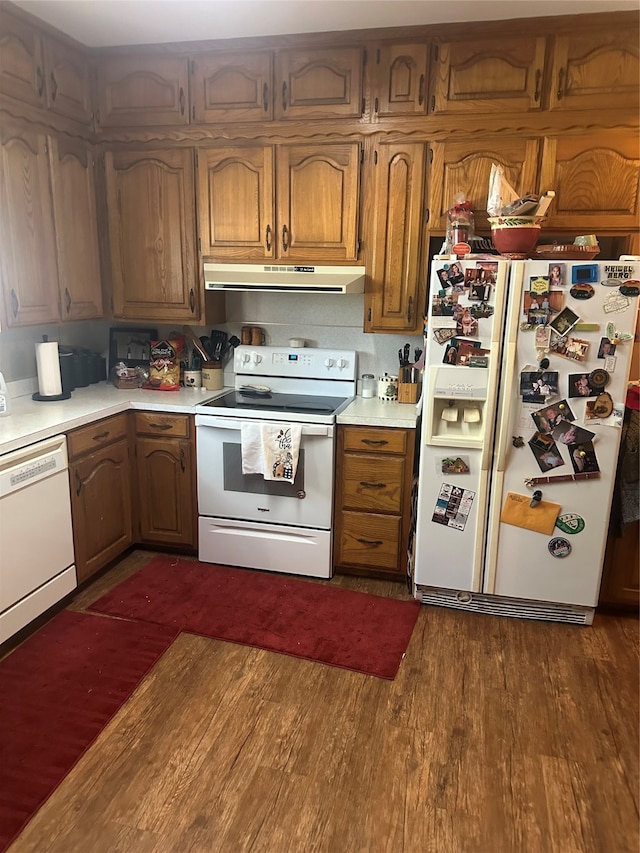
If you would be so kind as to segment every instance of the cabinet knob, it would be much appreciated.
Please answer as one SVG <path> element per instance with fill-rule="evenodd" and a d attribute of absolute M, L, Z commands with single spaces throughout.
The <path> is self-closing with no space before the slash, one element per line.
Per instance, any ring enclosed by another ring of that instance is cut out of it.
<path fill-rule="evenodd" d="M 535 77 L 535 84 L 534 99 L 536 102 L 539 101 L 541 92 L 540 91 L 540 86 L 542 74 L 541 69 L 537 69 Z"/>
<path fill-rule="evenodd" d="M 369 540 L 362 538 L 357 538 L 357 541 L 362 544 L 367 545 L 373 547 L 378 547 L 383 544 L 382 540 Z"/>
<path fill-rule="evenodd" d="M 421 107 L 424 101 L 424 88 L 425 78 L 424 74 L 421 74 L 420 77 L 418 91 L 418 103 Z"/>
<path fill-rule="evenodd" d="M 266 113 L 268 110 L 268 84 L 265 82 L 263 85 L 263 108 Z"/>
<path fill-rule="evenodd" d="M 289 242 L 288 238 L 289 232 L 287 226 L 283 224 L 282 235 L 282 245 L 283 251 L 287 251 L 289 248 Z"/>
<path fill-rule="evenodd" d="M 195 312 L 195 294 L 193 288 L 190 289 L 189 300 L 189 304 L 190 310 L 192 314 Z"/>
<path fill-rule="evenodd" d="M 67 315 L 70 311 L 71 305 L 72 302 L 71 297 L 69 290 L 65 286 L 65 303 Z"/>
<path fill-rule="evenodd" d="M 18 314 L 19 308 L 19 301 L 16 292 L 12 287 L 10 294 L 11 303 L 11 307 L 14 318 L 16 318 Z"/>
<path fill-rule="evenodd" d="M 271 236 L 272 230 L 269 224 L 266 227 L 265 236 L 266 250 L 270 252 L 272 247 Z"/>

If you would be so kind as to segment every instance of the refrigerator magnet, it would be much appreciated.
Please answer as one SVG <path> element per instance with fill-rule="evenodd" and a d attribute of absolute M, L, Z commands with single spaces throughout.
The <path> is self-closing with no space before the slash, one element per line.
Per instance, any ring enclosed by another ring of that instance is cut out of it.
<path fill-rule="evenodd" d="M 595 290 L 593 286 L 589 284 L 577 284 L 572 286 L 569 292 L 574 299 L 581 300 L 586 300 L 592 298 L 595 294 Z"/>
<path fill-rule="evenodd" d="M 615 324 L 609 321 L 606 328 L 606 333 L 609 340 L 614 344 L 621 344 L 633 340 L 633 334 L 616 329 Z"/>
<path fill-rule="evenodd" d="M 573 513 L 565 513 L 557 517 L 556 523 L 556 527 L 564 533 L 571 535 L 581 533 L 585 528 L 585 521 L 580 515 Z"/>
<path fill-rule="evenodd" d="M 574 361 L 585 361 L 590 345 L 589 341 L 582 339 L 569 336 L 557 338 L 551 345 L 550 350 L 555 354 Z"/>
<path fill-rule="evenodd" d="M 531 276 L 530 281 L 529 290 L 531 294 L 540 295 L 549 293 L 550 287 L 549 276 Z"/>
<path fill-rule="evenodd" d="M 556 315 L 549 325 L 558 335 L 563 336 L 567 334 L 579 320 L 579 316 L 568 307 L 566 307 Z"/>
<path fill-rule="evenodd" d="M 608 314 L 625 312 L 629 307 L 631 303 L 629 298 L 616 290 L 607 295 L 603 303 L 603 311 Z"/>
<path fill-rule="evenodd" d="M 562 537 L 555 537 L 548 542 L 548 549 L 551 555 L 556 558 L 563 558 L 568 556 L 571 552 L 571 546 L 568 540 Z"/>

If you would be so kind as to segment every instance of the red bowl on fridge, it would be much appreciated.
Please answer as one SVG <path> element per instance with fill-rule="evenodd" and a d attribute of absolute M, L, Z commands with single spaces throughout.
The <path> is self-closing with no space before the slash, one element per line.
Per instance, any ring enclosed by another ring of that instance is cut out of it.
<path fill-rule="evenodd" d="M 493 244 L 500 254 L 510 257 L 527 257 L 536 246 L 541 230 L 540 221 L 534 217 L 489 217 Z"/>

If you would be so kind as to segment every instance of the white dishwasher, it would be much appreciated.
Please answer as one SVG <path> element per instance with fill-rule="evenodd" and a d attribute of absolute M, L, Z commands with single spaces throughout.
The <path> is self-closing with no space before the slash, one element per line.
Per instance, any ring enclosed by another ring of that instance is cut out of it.
<path fill-rule="evenodd" d="M 0 456 L 0 644 L 6 640 L 77 587 L 74 557 L 66 436 L 60 435 Z"/>

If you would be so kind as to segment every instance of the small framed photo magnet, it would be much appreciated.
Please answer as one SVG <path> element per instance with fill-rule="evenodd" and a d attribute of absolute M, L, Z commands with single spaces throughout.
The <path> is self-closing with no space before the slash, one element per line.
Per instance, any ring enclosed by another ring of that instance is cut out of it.
<path fill-rule="evenodd" d="M 578 264 L 571 267 L 571 284 L 592 283 L 590 284 L 597 283 L 598 279 L 598 264 Z"/>
<path fill-rule="evenodd" d="M 565 264 L 553 262 L 549 264 L 548 275 L 550 287 L 562 287 L 565 283 Z"/>
<path fill-rule="evenodd" d="M 530 447 L 541 471 L 544 473 L 555 468 L 563 466 L 565 463 L 555 442 L 551 436 L 538 432 L 537 431 L 529 442 Z"/>
<path fill-rule="evenodd" d="M 555 354 L 571 360 L 580 362 L 585 360 L 590 346 L 590 341 L 569 336 L 558 338 L 551 344 L 550 351 Z"/>
<path fill-rule="evenodd" d="M 572 422 L 576 420 L 575 416 L 566 400 L 561 400 L 559 403 L 551 405 L 545 408 L 538 410 L 531 415 L 540 433 L 550 434 L 557 425 L 563 420 Z"/>
<path fill-rule="evenodd" d="M 569 448 L 570 452 L 571 460 L 575 473 L 598 472 L 600 471 L 593 444 L 590 440 L 585 442 L 573 445 Z"/>
<path fill-rule="evenodd" d="M 558 335 L 563 336 L 567 334 L 580 319 L 578 315 L 568 307 L 566 307 L 558 313 L 550 323 L 550 326 Z"/>
<path fill-rule="evenodd" d="M 595 397 L 600 393 L 600 389 L 594 389 L 591 384 L 588 373 L 570 374 L 568 377 L 568 394 L 569 398 L 584 397 Z"/>
<path fill-rule="evenodd" d="M 610 341 L 607 337 L 603 337 L 600 342 L 597 355 L 598 358 L 604 359 L 615 354 L 616 350 L 616 344 Z"/>

